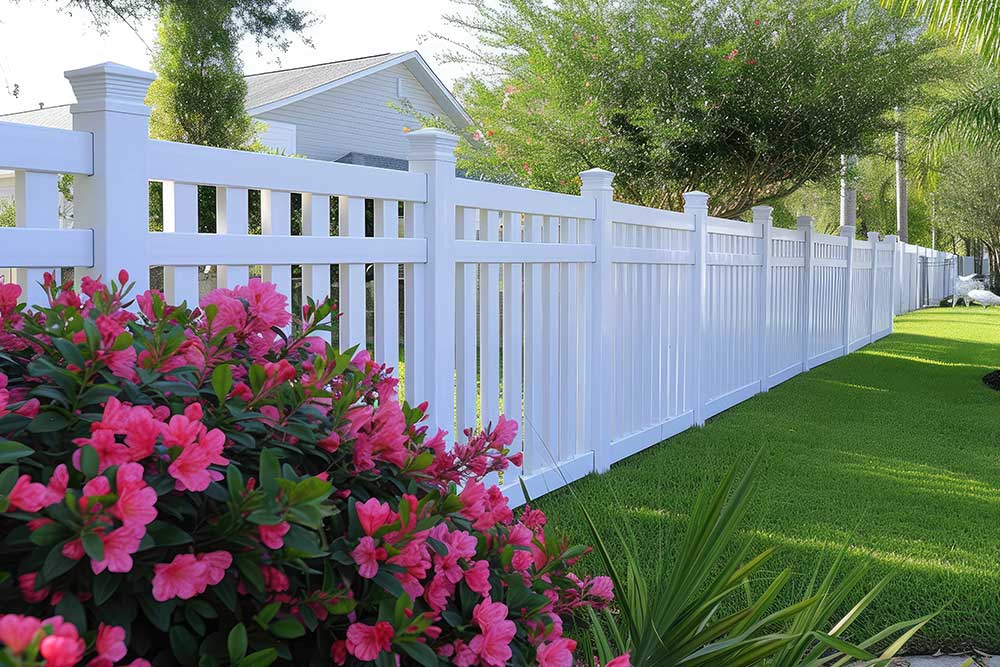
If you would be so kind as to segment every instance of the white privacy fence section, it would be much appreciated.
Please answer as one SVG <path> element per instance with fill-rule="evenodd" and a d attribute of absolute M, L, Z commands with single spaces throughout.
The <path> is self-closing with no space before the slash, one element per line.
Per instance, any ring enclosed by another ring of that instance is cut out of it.
<path fill-rule="evenodd" d="M 338 345 L 368 347 L 378 361 L 404 370 L 404 396 L 411 404 L 429 400 L 431 425 L 459 434 L 464 427 L 495 423 L 500 413 L 523 424 L 514 448 L 524 452 L 524 469 L 501 480 L 513 502 L 523 502 L 522 482 L 534 497 L 623 459 L 813 367 L 891 333 L 893 316 L 935 302 L 948 293 L 957 268 L 955 257 L 872 235 L 861 241 L 848 226 L 837 236 L 818 234 L 807 216 L 792 230 L 772 227 L 770 207 L 755 207 L 751 224 L 708 216 L 708 194 L 688 192 L 683 213 L 614 202 L 611 172 L 584 171 L 579 197 L 456 178 L 454 151 L 458 138 L 435 129 L 408 133 L 411 152 L 408 173 L 150 140 L 143 97 L 152 75 L 109 63 L 67 73 L 77 95 L 73 132 L 0 123 L 0 167 L 16 172 L 17 228 L 0 229 L 0 266 L 14 266 L 31 302 L 42 300 L 37 284 L 44 269 L 77 266 L 76 274 L 112 276 L 125 267 L 142 291 L 159 275 L 169 300 L 195 303 L 207 287 L 242 285 L 254 274 L 271 281 L 294 302 L 332 297 L 339 303 Z M 74 173 L 75 229 L 58 228 L 57 174 Z M 208 191 L 214 201 L 214 232 L 199 231 L 207 216 L 201 197 Z M 150 209 L 162 211 L 162 231 L 149 229 Z"/>

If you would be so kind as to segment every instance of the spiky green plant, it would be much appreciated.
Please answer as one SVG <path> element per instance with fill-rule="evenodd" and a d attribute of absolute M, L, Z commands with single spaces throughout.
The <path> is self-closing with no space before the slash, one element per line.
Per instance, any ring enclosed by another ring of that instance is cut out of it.
<path fill-rule="evenodd" d="M 1000 2 L 996 0 L 882 0 L 883 7 L 907 15 L 914 15 L 927 21 L 929 28 L 946 36 L 961 45 L 971 47 L 984 56 L 992 63 L 1000 62 Z"/>
<path fill-rule="evenodd" d="M 770 549 L 749 558 L 750 545 L 732 548 L 748 503 L 755 464 L 740 479 L 733 468 L 713 493 L 707 488 L 699 495 L 680 551 L 673 563 L 660 562 L 651 577 L 643 577 L 636 554 L 619 529 L 613 544 L 598 529 L 586 509 L 581 506 L 590 527 L 595 550 L 615 585 L 616 607 L 599 614 L 590 610 L 582 644 L 586 655 L 595 654 L 604 663 L 627 651 L 634 667 L 684 667 L 814 667 L 839 666 L 858 660 L 871 665 L 886 665 L 933 615 L 898 623 L 855 645 L 841 637 L 886 585 L 882 580 L 843 614 L 837 617 L 868 572 L 866 563 L 841 576 L 845 548 L 821 580 L 818 567 L 799 602 L 775 609 L 775 600 L 792 579 L 792 570 L 784 569 L 758 594 L 751 593 L 767 575 L 764 567 L 776 550 Z"/>

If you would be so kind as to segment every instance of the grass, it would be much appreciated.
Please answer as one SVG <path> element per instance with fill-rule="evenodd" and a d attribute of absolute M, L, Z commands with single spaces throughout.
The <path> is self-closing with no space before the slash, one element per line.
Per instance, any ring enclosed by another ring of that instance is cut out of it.
<path fill-rule="evenodd" d="M 673 556 L 698 490 L 721 479 L 726 470 L 763 450 L 756 487 L 742 535 L 757 548 L 780 546 L 773 571 L 789 566 L 806 579 L 820 559 L 830 560 L 841 545 L 850 542 L 849 559 L 873 560 L 870 586 L 887 573 L 894 574 L 889 586 L 859 621 L 854 636 L 868 636 L 895 622 L 946 608 L 910 645 L 909 652 L 978 649 L 1000 654 L 1000 395 L 980 382 L 985 373 L 1000 366 L 1000 309 L 950 308 L 919 311 L 896 319 L 895 334 L 855 353 L 809 371 L 710 420 L 704 428 L 690 430 L 614 466 L 606 475 L 589 477 L 536 503 L 549 514 L 551 524 L 567 531 L 575 543 L 591 541 L 578 504 L 583 502 L 605 535 L 617 524 L 634 537 L 636 551 L 652 571 L 656 560 Z M 592 556 L 582 567 L 598 568 Z M 783 603 L 793 602 L 791 590 Z"/>

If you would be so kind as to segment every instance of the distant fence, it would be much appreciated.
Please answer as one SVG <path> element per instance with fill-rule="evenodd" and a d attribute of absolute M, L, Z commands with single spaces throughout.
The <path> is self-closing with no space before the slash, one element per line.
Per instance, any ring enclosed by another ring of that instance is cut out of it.
<path fill-rule="evenodd" d="M 596 169 L 582 173 L 582 193 L 572 196 L 455 178 L 455 136 L 431 128 L 409 133 L 409 173 L 150 140 L 144 96 L 153 75 L 109 63 L 66 73 L 77 95 L 71 131 L 0 123 L 0 168 L 16 170 L 17 228 L 0 229 L 0 265 L 14 266 L 31 302 L 43 300 L 36 282 L 52 267 L 83 267 L 77 272 L 113 276 L 126 267 L 142 291 L 161 266 L 168 299 L 197 303 L 202 268 L 216 265 L 219 286 L 243 284 L 255 268 L 292 298 L 335 296 L 341 310 L 339 345 L 370 345 L 376 359 L 395 367 L 405 358 L 405 397 L 412 402 L 430 400 L 432 424 L 456 433 L 469 424 L 492 422 L 502 413 L 524 425 L 515 447 L 525 451 L 522 479 L 531 495 L 540 495 L 633 454 L 802 372 L 891 333 L 894 316 L 948 295 L 957 264 L 953 255 L 899 243 L 895 237 L 858 239 L 850 226 L 834 237 L 816 232 L 806 216 L 791 230 L 772 227 L 770 207 L 755 207 L 752 224 L 708 216 L 708 194 L 688 192 L 684 213 L 645 208 L 613 201 L 612 173 Z M 75 229 L 59 229 L 57 176 L 74 173 Z M 215 187 L 217 233 L 198 233 L 198 186 Z M 149 181 L 162 182 L 163 232 L 149 230 Z M 261 233 L 249 234 L 248 211 L 253 196 L 259 196 Z M 516 476 L 503 479 L 512 501 L 524 501 Z M 293 194 L 302 220 L 300 233 L 291 233 Z M 337 226 L 331 227 L 331 206 L 338 208 Z M 366 210 L 375 223 L 366 229 Z"/>

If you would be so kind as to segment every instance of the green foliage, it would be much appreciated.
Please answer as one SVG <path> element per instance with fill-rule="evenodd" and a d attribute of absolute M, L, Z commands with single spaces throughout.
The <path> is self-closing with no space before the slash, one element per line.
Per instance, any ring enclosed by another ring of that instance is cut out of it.
<path fill-rule="evenodd" d="M 841 573 L 843 550 L 818 584 L 818 568 L 801 599 L 783 607 L 774 603 L 793 578 L 792 569 L 784 569 L 772 578 L 768 573 L 768 563 L 775 552 L 771 548 L 750 559 L 747 540 L 742 548 L 731 548 L 747 508 L 754 466 L 738 481 L 733 468 L 712 493 L 707 487 L 699 495 L 679 551 L 674 561 L 659 560 L 651 577 L 642 573 L 638 557 L 619 531 L 619 544 L 610 546 L 583 507 L 599 557 L 615 584 L 618 612 L 605 611 L 603 619 L 591 609 L 590 641 L 602 662 L 629 651 L 632 666 L 708 665 L 794 667 L 846 664 L 859 659 L 868 664 L 885 665 L 932 616 L 898 623 L 857 645 L 845 641 L 840 637 L 883 589 L 886 581 L 880 582 L 838 619 L 837 612 L 852 596 L 869 568 L 863 563 L 845 575 Z M 891 639 L 889 645 L 874 654 L 872 647 Z"/>
<path fill-rule="evenodd" d="M 997 367 L 998 308 L 925 309 L 896 319 L 895 334 L 857 352 L 815 368 L 720 414 L 701 429 L 690 429 L 613 467 L 609 473 L 575 482 L 571 489 L 546 496 L 537 503 L 552 522 L 569 531 L 571 541 L 593 541 L 579 505 L 583 502 L 602 535 L 612 535 L 618 526 L 629 526 L 642 576 L 650 582 L 661 561 L 675 562 L 691 521 L 692 499 L 707 485 L 714 485 L 734 465 L 746 466 L 751 453 L 761 450 L 753 500 L 731 550 L 742 549 L 745 540 L 753 540 L 755 550 L 778 547 L 768 566 L 769 578 L 787 567 L 802 575 L 780 592 L 776 603 L 786 607 L 806 597 L 804 582 L 821 559 L 828 563 L 850 543 L 841 568 L 845 573 L 864 563 L 871 565 L 858 590 L 872 590 L 889 574 L 885 588 L 843 635 L 846 640 L 857 643 L 900 620 L 946 608 L 912 640 L 907 652 L 957 652 L 975 649 L 1000 654 L 1000 612 L 993 595 L 1000 552 L 1000 532 L 992 509 L 1000 471 L 995 429 L 998 395 L 980 381 L 986 370 Z M 593 557 L 584 565 L 589 572 L 605 573 Z"/>
<path fill-rule="evenodd" d="M 989 254 L 992 267 L 1000 266 L 1000 153 L 987 149 L 972 149 L 952 155 L 943 166 L 944 173 L 940 180 L 939 192 L 942 205 L 942 219 L 950 231 L 957 236 L 982 244 Z"/>
<path fill-rule="evenodd" d="M 167 4 L 161 13 L 156 52 L 153 59 L 153 67 L 159 76 L 149 89 L 148 102 L 152 108 L 150 133 L 153 138 L 227 148 L 249 148 L 255 140 L 255 127 L 244 106 L 246 91 L 238 49 L 239 34 L 232 22 L 232 4 L 228 2 L 197 3 L 177 2 Z"/>
<path fill-rule="evenodd" d="M 470 13 L 448 19 L 480 42 L 451 57 L 477 65 L 480 74 L 463 82 L 458 93 L 484 135 L 460 148 L 461 166 L 476 175 L 552 190 L 577 191 L 577 172 L 597 165 L 616 172 L 616 193 L 620 199 L 657 207 L 680 208 L 682 191 L 700 189 L 710 193 L 713 213 L 736 217 L 754 204 L 788 195 L 806 182 L 838 173 L 841 154 L 865 155 L 872 150 L 879 136 L 892 129 L 891 109 L 908 104 L 918 93 L 920 84 L 936 76 L 934 64 L 926 57 L 931 45 L 921 40 L 895 39 L 910 26 L 872 7 L 812 0 L 741 0 L 737 2 L 611 2 L 604 0 L 506 0 L 497 6 L 484 0 L 469 0 Z"/>
<path fill-rule="evenodd" d="M 159 16 L 167 7 L 182 4 L 192 7 L 211 4 L 230 7 L 232 26 L 238 39 L 243 36 L 251 36 L 259 42 L 265 42 L 283 51 L 289 46 L 288 33 L 299 33 L 315 23 L 315 18 L 308 12 L 291 8 L 292 0 L 227 0 L 207 2 L 200 0 L 51 0 L 61 11 L 72 12 L 78 9 L 88 12 L 97 28 L 103 31 L 110 23 L 122 21 L 131 26 Z"/>

